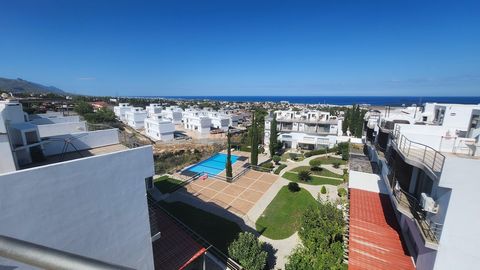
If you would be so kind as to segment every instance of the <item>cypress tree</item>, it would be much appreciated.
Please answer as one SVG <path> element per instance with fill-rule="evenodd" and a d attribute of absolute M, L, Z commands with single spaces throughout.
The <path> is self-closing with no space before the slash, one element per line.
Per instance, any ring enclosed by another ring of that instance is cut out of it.
<path fill-rule="evenodd" d="M 232 177 L 232 171 L 231 154 L 231 135 L 228 129 L 227 134 L 227 151 L 226 168 L 226 176 L 230 178 Z"/>
<path fill-rule="evenodd" d="M 269 147 L 270 155 L 272 158 L 275 154 L 277 149 L 277 143 L 278 145 L 277 138 L 278 137 L 277 126 L 276 116 L 274 113 L 273 119 L 270 124 L 270 136 Z"/>
<path fill-rule="evenodd" d="M 257 164 L 258 166 L 258 137 L 257 122 L 255 116 L 255 110 L 253 113 L 252 119 L 251 134 L 252 132 L 251 145 L 251 164 L 256 166 Z"/>

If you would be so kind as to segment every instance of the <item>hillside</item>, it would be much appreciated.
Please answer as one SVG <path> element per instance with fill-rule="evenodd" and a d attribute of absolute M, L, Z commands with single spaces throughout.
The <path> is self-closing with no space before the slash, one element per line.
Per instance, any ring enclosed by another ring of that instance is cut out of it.
<path fill-rule="evenodd" d="M 16 79 L 9 79 L 0 77 L 0 91 L 10 92 L 15 93 L 48 93 L 63 94 L 67 93 L 62 90 L 52 86 L 47 86 L 32 82 L 27 81 L 20 78 Z"/>

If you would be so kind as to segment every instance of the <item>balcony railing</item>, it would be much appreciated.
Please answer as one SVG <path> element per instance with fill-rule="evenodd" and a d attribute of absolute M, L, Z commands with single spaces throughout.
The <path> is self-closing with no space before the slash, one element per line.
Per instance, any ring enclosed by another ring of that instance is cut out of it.
<path fill-rule="evenodd" d="M 393 135 L 393 141 L 399 151 L 407 158 L 413 161 L 418 162 L 422 164 L 434 175 L 438 178 L 442 171 L 445 159 L 445 156 L 438 151 L 429 146 L 419 143 L 410 140 L 402 134 L 400 132 L 400 126 L 396 126 Z"/>
<path fill-rule="evenodd" d="M 399 211 L 414 219 L 426 243 L 430 245 L 438 246 L 442 229 L 443 228 L 443 224 L 436 223 L 427 218 L 426 213 L 422 208 L 418 200 L 412 195 L 405 191 L 401 189 L 397 181 L 394 179 L 393 192 L 394 196 L 396 200 Z"/>

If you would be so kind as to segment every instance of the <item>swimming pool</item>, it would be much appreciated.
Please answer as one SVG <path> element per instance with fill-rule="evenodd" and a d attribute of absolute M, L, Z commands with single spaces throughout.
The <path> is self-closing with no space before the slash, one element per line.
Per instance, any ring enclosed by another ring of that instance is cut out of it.
<path fill-rule="evenodd" d="M 203 172 L 207 173 L 210 175 L 216 175 L 225 170 L 226 164 L 227 154 L 219 153 L 187 169 L 187 171 L 198 173 Z M 232 165 L 237 161 L 239 157 L 234 155 L 231 155 L 231 159 Z"/>

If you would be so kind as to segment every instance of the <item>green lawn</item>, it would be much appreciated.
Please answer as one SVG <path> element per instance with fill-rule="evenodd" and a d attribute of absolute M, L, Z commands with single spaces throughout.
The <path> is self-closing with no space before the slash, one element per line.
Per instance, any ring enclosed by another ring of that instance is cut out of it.
<path fill-rule="evenodd" d="M 305 170 L 309 171 L 313 174 L 312 175 L 324 176 L 331 177 L 341 178 L 344 176 L 335 173 L 323 167 L 321 171 L 313 171 L 309 169 L 312 167 L 308 166 L 301 166 L 293 169 L 292 171 L 297 172 Z"/>
<path fill-rule="evenodd" d="M 347 163 L 346 161 L 339 158 L 329 156 L 327 157 L 320 157 L 315 159 L 317 160 L 321 160 L 322 164 L 333 164 L 337 162 L 342 165 L 345 165 Z"/>
<path fill-rule="evenodd" d="M 228 254 L 228 246 L 233 240 L 237 238 L 238 233 L 242 231 L 239 226 L 235 223 L 218 216 L 181 202 L 173 202 L 171 203 L 161 202 L 161 206 L 165 208 L 169 212 L 188 226 L 198 234 L 226 254 Z"/>
<path fill-rule="evenodd" d="M 307 184 L 314 185 L 338 185 L 342 183 L 344 181 L 340 180 L 338 180 L 317 176 L 311 175 L 311 180 L 307 182 L 299 180 L 298 178 L 298 174 L 294 172 L 289 171 L 289 172 L 284 173 L 282 177 L 291 181 Z"/>
<path fill-rule="evenodd" d="M 263 235 L 271 239 L 284 239 L 289 237 L 295 233 L 299 229 L 301 217 L 303 213 L 310 205 L 314 205 L 316 201 L 309 192 L 302 188 L 299 192 L 293 192 L 289 191 L 287 186 L 284 186 L 277 194 L 275 197 L 265 210 L 260 218 L 256 222 L 256 229 Z"/>
<path fill-rule="evenodd" d="M 154 184 L 157 189 L 158 189 L 163 193 L 170 193 L 176 190 L 182 183 L 182 181 L 172 178 L 166 175 L 154 179 Z"/>

